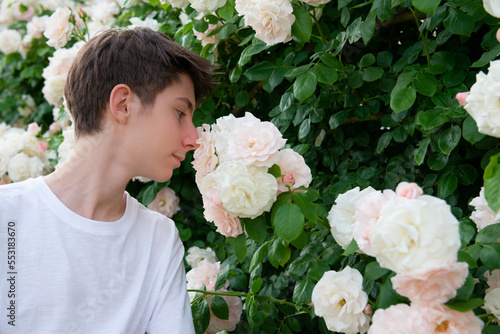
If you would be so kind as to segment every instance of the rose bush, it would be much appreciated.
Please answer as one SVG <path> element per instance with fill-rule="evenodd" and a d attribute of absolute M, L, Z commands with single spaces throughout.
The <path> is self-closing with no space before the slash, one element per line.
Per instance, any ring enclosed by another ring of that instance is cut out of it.
<path fill-rule="evenodd" d="M 98 1 L 65 2 L 72 15 L 49 28 L 45 21 L 56 12 L 67 11 L 52 0 L 3 0 L 0 7 L 0 121 L 0 170 L 2 183 L 49 172 L 66 158 L 74 145 L 74 133 L 61 96 L 64 61 L 58 58 L 103 28 L 145 25 L 157 29 L 219 65 L 219 89 L 196 110 L 193 121 L 200 127 L 200 149 L 194 155 L 194 168 L 188 163 L 176 170 L 171 180 L 162 184 L 136 177 L 126 190 L 148 206 L 162 189 L 171 188 L 180 197 L 179 208 L 172 217 L 187 248 L 212 249 L 221 266 L 211 274 L 211 283 L 193 288 L 193 312 L 198 333 L 222 328 L 210 319 L 235 320 L 226 330 L 253 333 L 329 332 L 324 318 L 316 316 L 311 294 L 325 273 L 350 267 L 362 276 L 361 291 L 367 294 L 367 307 L 361 314 L 373 313 L 369 333 L 389 333 L 397 328 L 413 332 L 476 332 L 492 333 L 498 330 L 495 313 L 493 278 L 500 267 L 499 229 L 495 215 L 500 209 L 498 158 L 497 120 L 498 102 L 496 60 L 500 47 L 496 36 L 500 24 L 496 1 L 413 0 L 409 1 L 196 1 Z M 244 153 L 240 161 L 260 161 L 267 165 L 277 164 L 271 172 L 276 182 L 275 199 L 259 193 L 252 205 L 234 200 L 234 184 L 246 185 L 244 194 L 257 195 L 257 182 L 247 186 L 243 177 L 207 177 L 225 163 L 230 163 L 234 153 Z M 229 142 L 236 132 L 261 120 L 276 125 L 286 143 L 272 135 L 252 137 L 257 132 L 249 132 L 229 154 Z M 42 129 L 27 147 L 18 145 L 20 136 L 4 134 L 14 128 L 28 135 L 27 126 L 35 121 Z M 342 202 L 343 195 L 355 187 L 375 189 L 356 205 Z M 280 163 L 272 151 L 255 151 L 264 140 L 289 155 Z M 425 242 L 439 250 L 448 243 L 451 250 L 425 262 L 429 249 Z M 436 218 L 436 226 L 443 226 L 449 237 L 436 233 L 427 220 Z M 224 297 L 246 297 L 240 314 L 235 300 Z M 207 191 L 218 181 L 227 188 L 224 194 L 217 188 Z M 337 205 L 344 213 L 333 217 L 328 214 Z M 185 258 L 191 271 L 201 263 Z M 227 213 L 221 198 L 227 201 L 234 215 Z M 415 273 L 418 262 L 429 271 Z M 391 249 L 386 258 L 377 258 L 385 249 Z M 214 260 L 210 252 L 196 257 Z M 475 200 L 482 186 L 484 199 Z M 318 292 L 332 288 L 319 284 Z M 9 173 L 8 163 L 18 154 L 15 160 Z M 406 209 L 416 212 L 414 217 L 404 213 Z M 412 260 L 405 260 L 404 246 Z M 400 243 L 390 239 L 404 235 Z M 334 314 L 325 314 L 326 319 L 334 319 Z M 255 202 L 265 208 L 256 211 Z"/>

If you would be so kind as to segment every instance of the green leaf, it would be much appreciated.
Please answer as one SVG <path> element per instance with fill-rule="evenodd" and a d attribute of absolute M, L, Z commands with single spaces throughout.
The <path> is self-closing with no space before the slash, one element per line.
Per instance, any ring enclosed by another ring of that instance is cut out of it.
<path fill-rule="evenodd" d="M 289 248 L 285 246 L 283 239 L 282 239 L 278 237 L 278 238 L 273 239 L 270 244 L 268 250 L 268 256 L 269 262 L 274 266 L 272 267 L 278 268 L 283 258 L 286 254 L 286 249 Z"/>
<path fill-rule="evenodd" d="M 234 252 L 239 261 L 241 262 L 245 259 L 247 252 L 246 242 L 246 238 L 245 234 L 242 234 L 235 238 L 229 237 L 228 236 L 227 240 L 233 249 Z"/>
<path fill-rule="evenodd" d="M 444 154 L 449 155 L 453 149 L 457 146 L 460 140 L 461 136 L 461 130 L 459 126 L 455 125 L 442 132 L 444 133 L 439 137 L 438 144 L 440 151 Z"/>
<path fill-rule="evenodd" d="M 364 278 L 365 279 L 374 281 L 380 278 L 388 273 L 390 273 L 390 270 L 380 267 L 379 263 L 376 261 L 372 261 L 365 267 Z"/>
<path fill-rule="evenodd" d="M 482 67 L 490 63 L 490 61 L 494 60 L 500 53 L 500 44 L 499 44 L 495 46 L 495 47 L 488 51 L 483 53 L 479 60 L 478 60 L 471 65 L 471 67 Z"/>
<path fill-rule="evenodd" d="M 376 60 L 375 56 L 371 53 L 369 53 L 364 55 L 363 56 L 358 63 L 358 67 L 361 68 L 365 68 L 370 66 L 374 64 Z"/>
<path fill-rule="evenodd" d="M 304 227 L 304 216 L 298 206 L 292 203 L 287 203 L 279 207 L 274 217 L 273 224 L 276 234 L 288 242 L 292 241 L 298 237 L 302 231 Z"/>
<path fill-rule="evenodd" d="M 232 69 L 231 69 L 229 77 L 231 83 L 235 83 L 238 81 L 242 74 L 242 70 L 240 66 L 237 66 Z"/>
<path fill-rule="evenodd" d="M 308 269 L 310 265 L 310 263 L 315 260 L 314 259 L 310 254 L 305 254 L 300 256 L 290 263 L 290 264 L 286 271 L 287 275 L 288 275 L 295 278 L 301 277 Z"/>
<path fill-rule="evenodd" d="M 261 216 L 254 218 L 256 219 L 245 219 L 245 230 L 250 238 L 255 241 L 262 243 L 264 242 L 267 236 L 267 226 L 266 219 L 264 215 L 259 215 Z"/>
<path fill-rule="evenodd" d="M 356 240 L 353 239 L 342 254 L 343 256 L 347 256 L 352 254 L 359 250 L 359 247 L 356 241 Z"/>
<path fill-rule="evenodd" d="M 448 116 L 438 109 L 433 109 L 420 113 L 419 113 L 417 118 L 420 125 L 427 131 L 440 126 L 448 122 Z"/>
<path fill-rule="evenodd" d="M 292 300 L 296 303 L 306 304 L 310 302 L 311 302 L 312 291 L 313 291 L 315 285 L 313 280 L 309 277 L 306 277 L 305 279 L 297 281 L 297 282 L 294 288 Z"/>
<path fill-rule="evenodd" d="M 417 164 L 417 165 L 421 165 L 423 162 L 427 153 L 429 144 L 430 144 L 430 138 L 424 138 L 419 142 L 418 146 L 419 146 L 414 152 L 414 159 Z"/>
<path fill-rule="evenodd" d="M 221 27 L 218 33 L 217 34 L 218 39 L 225 39 L 231 37 L 232 34 L 237 30 L 237 26 L 235 24 L 229 23 Z M 210 33 L 209 36 L 207 37 L 210 37 Z"/>
<path fill-rule="evenodd" d="M 207 301 L 204 297 L 200 302 L 195 304 L 191 305 L 193 317 L 194 322 L 196 330 L 196 334 L 203 334 L 208 327 L 210 322 L 210 309 Z"/>
<path fill-rule="evenodd" d="M 338 75 L 337 71 L 321 63 L 317 63 L 316 66 L 313 67 L 312 71 L 315 75 L 317 79 L 317 81 L 323 83 L 327 84 L 331 84 L 337 81 L 338 79 Z"/>
<path fill-rule="evenodd" d="M 155 181 L 154 183 L 146 187 L 143 193 L 142 198 L 142 204 L 146 206 L 150 204 L 155 198 L 158 192 L 158 189 L 157 184 Z"/>
<path fill-rule="evenodd" d="M 402 299 L 394 290 L 392 286 L 391 281 L 390 279 L 386 279 L 384 283 L 381 286 L 375 304 L 376 309 L 380 308 L 385 309 L 392 305 L 397 304 L 402 301 Z"/>
<path fill-rule="evenodd" d="M 330 129 L 335 129 L 346 121 L 348 117 L 349 113 L 348 111 L 344 110 L 334 114 L 330 117 L 329 122 Z"/>
<path fill-rule="evenodd" d="M 363 73 L 362 71 L 362 76 L 363 80 L 367 82 L 371 82 L 375 81 L 379 79 L 383 76 L 384 72 L 382 68 L 376 67 L 367 67 Z"/>
<path fill-rule="evenodd" d="M 294 6 L 293 14 L 295 17 L 295 21 L 292 27 L 292 34 L 299 39 L 305 42 L 309 42 L 311 36 L 313 24 L 312 18 L 308 11 L 302 6 Z"/>
<path fill-rule="evenodd" d="M 392 110 L 393 110 L 397 113 L 407 110 L 412 107 L 416 99 L 416 92 L 414 88 L 410 87 L 406 87 L 396 91 L 393 90 L 391 93 L 390 105 Z"/>
<path fill-rule="evenodd" d="M 282 176 L 280 167 L 276 164 L 275 164 L 268 169 L 268 173 L 272 175 L 276 178 L 278 178 Z"/>
<path fill-rule="evenodd" d="M 298 136 L 299 140 L 306 138 L 310 131 L 311 127 L 311 122 L 309 118 L 306 118 L 301 124 L 299 128 Z"/>
<path fill-rule="evenodd" d="M 235 12 L 234 5 L 230 2 L 232 1 L 227 1 L 225 5 L 217 10 L 217 14 L 222 18 L 227 21 L 230 21 L 233 17 Z"/>
<path fill-rule="evenodd" d="M 311 263 L 310 268 L 308 272 L 308 276 L 309 276 L 315 280 L 318 281 L 320 280 L 324 273 L 330 269 L 328 262 L 324 260 L 316 260 Z"/>
<path fill-rule="evenodd" d="M 475 22 L 473 17 L 465 14 L 461 9 L 454 7 L 448 7 L 448 13 L 447 17 L 443 20 L 444 27 L 450 32 L 457 35 L 460 35 L 469 37 L 474 30 Z"/>
<path fill-rule="evenodd" d="M 473 257 L 464 251 L 463 250 L 459 250 L 458 255 L 458 262 L 465 262 L 468 264 L 469 268 L 470 269 L 474 269 L 478 268 L 478 267 L 477 263 Z"/>
<path fill-rule="evenodd" d="M 467 164 L 463 164 L 458 167 L 457 173 L 458 181 L 459 179 L 459 184 L 464 185 L 470 185 L 474 183 L 478 175 L 477 170 L 472 166 Z"/>
<path fill-rule="evenodd" d="M 476 237 L 476 243 L 481 243 L 479 244 L 495 242 L 496 240 L 500 238 L 500 223 L 494 223 L 496 224 L 489 225 L 480 230 Z"/>
<path fill-rule="evenodd" d="M 361 34 L 363 41 L 364 44 L 367 45 L 369 41 L 370 41 L 374 34 L 376 25 L 376 16 L 374 12 L 370 12 L 367 16 L 361 27 Z"/>
<path fill-rule="evenodd" d="M 209 24 L 204 18 L 200 18 L 202 19 L 196 20 L 193 23 L 193 25 L 194 29 L 198 32 L 204 32 L 208 29 L 209 25 Z"/>
<path fill-rule="evenodd" d="M 495 212 L 498 212 L 500 209 L 500 165 L 498 164 L 498 160 L 500 156 L 500 153 L 490 157 L 490 162 L 487 166 L 484 173 L 484 191 L 485 197 L 489 207 Z"/>
<path fill-rule="evenodd" d="M 229 309 L 227 303 L 223 297 L 216 295 L 212 297 L 211 304 L 210 306 L 211 310 L 216 317 L 223 320 L 228 320 L 229 316 Z"/>
<path fill-rule="evenodd" d="M 500 243 L 490 243 L 484 245 L 480 253 L 480 258 L 484 265 L 486 265 L 490 270 L 499 269 L 500 269 Z"/>
<path fill-rule="evenodd" d="M 427 165 L 433 170 L 437 171 L 443 169 L 447 164 L 449 159 L 447 155 L 444 155 L 440 153 L 433 153 L 427 160 Z"/>
<path fill-rule="evenodd" d="M 264 244 L 262 244 L 253 255 L 250 264 L 249 271 L 251 272 L 254 268 L 254 267 L 262 262 L 264 262 L 263 261 L 267 255 L 268 248 L 268 244 L 266 243 Z"/>
<path fill-rule="evenodd" d="M 446 303 L 446 307 L 447 306 L 451 309 L 461 312 L 465 312 L 476 309 L 484 304 L 484 300 L 481 298 L 471 298 L 473 299 L 465 300 L 456 300 Z"/>
<path fill-rule="evenodd" d="M 382 135 L 379 139 L 376 149 L 376 154 L 379 154 L 388 146 L 392 139 L 392 132 L 386 132 L 382 134 Z"/>
<path fill-rule="evenodd" d="M 227 265 L 223 266 L 217 275 L 216 282 L 214 288 L 215 292 L 216 291 L 220 289 L 223 288 L 226 283 L 228 274 L 229 272 L 230 266 L 229 264 L 225 264 Z"/>
<path fill-rule="evenodd" d="M 317 84 L 317 80 L 315 74 L 311 71 L 309 71 L 297 77 L 293 85 L 293 91 L 294 95 L 300 102 L 304 101 L 312 95 L 316 89 Z"/>
<path fill-rule="evenodd" d="M 453 194 L 456 189 L 457 189 L 458 183 L 458 179 L 455 173 L 450 172 L 443 175 L 439 178 L 437 185 L 437 196 L 444 199 Z"/>
<path fill-rule="evenodd" d="M 470 116 L 468 116 L 464 121 L 462 127 L 463 136 L 465 140 L 466 140 L 473 145 L 474 144 L 480 141 L 486 137 L 486 135 L 480 133 L 479 134 L 477 125 L 474 119 Z"/>
<path fill-rule="evenodd" d="M 253 81 L 258 81 L 263 80 L 269 77 L 271 74 L 274 68 L 274 63 L 273 63 L 269 61 L 264 61 L 253 66 L 244 72 L 244 75 L 249 79 Z"/>
<path fill-rule="evenodd" d="M 316 214 L 315 204 L 310 201 L 307 195 L 307 194 L 299 192 L 294 192 L 293 195 L 293 200 L 299 207 L 303 215 L 310 221 L 316 222 L 317 218 L 317 212 Z"/>
<path fill-rule="evenodd" d="M 395 11 L 392 7 L 392 1 L 390 0 L 375 0 L 372 5 L 371 11 L 369 12 L 372 12 L 378 16 L 381 21 L 391 19 L 395 12 Z"/>
<path fill-rule="evenodd" d="M 435 77 L 425 72 L 419 72 L 416 78 L 414 78 L 412 82 L 413 86 L 420 94 L 431 97 L 436 93 L 438 87 L 438 83 Z"/>
<path fill-rule="evenodd" d="M 441 1 L 442 0 L 412 0 L 412 2 L 413 6 L 423 13 L 434 14 Z"/>
<path fill-rule="evenodd" d="M 344 67 L 340 61 L 335 57 L 330 54 L 324 54 L 320 56 L 320 58 L 321 62 L 330 67 L 338 71 L 343 71 L 344 69 Z"/>

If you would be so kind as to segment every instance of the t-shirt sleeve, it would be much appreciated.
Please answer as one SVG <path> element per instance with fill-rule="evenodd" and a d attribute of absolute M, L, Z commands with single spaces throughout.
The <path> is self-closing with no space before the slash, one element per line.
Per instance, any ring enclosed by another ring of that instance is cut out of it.
<path fill-rule="evenodd" d="M 172 256 L 169 273 L 166 277 L 148 326 L 147 331 L 148 334 L 178 333 L 187 334 L 195 334 L 189 298 L 187 292 L 185 270 L 183 260 L 184 248 L 179 239 L 175 244 Z"/>

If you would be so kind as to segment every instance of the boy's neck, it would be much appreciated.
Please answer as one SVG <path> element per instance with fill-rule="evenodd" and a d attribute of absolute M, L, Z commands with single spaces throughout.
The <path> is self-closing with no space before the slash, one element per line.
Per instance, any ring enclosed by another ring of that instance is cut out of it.
<path fill-rule="evenodd" d="M 120 160 L 115 156 L 111 147 L 105 140 L 99 142 L 98 146 L 92 138 L 86 139 L 79 139 L 73 152 L 66 162 L 57 170 L 44 178 L 49 187 L 64 205 L 77 214 L 86 218 L 99 221 L 115 221 L 121 218 L 125 212 L 126 204 L 125 188 L 130 178 L 121 166 Z"/>

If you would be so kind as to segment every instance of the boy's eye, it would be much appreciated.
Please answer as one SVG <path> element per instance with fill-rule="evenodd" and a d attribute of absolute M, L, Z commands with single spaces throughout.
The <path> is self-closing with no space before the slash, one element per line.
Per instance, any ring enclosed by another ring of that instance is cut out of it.
<path fill-rule="evenodd" d="M 178 116 L 181 118 L 185 116 L 187 115 L 183 112 L 179 110 L 177 110 Z"/>

